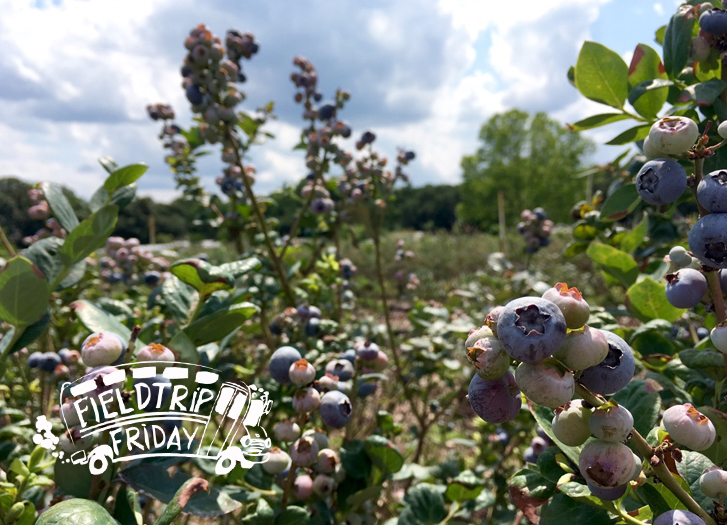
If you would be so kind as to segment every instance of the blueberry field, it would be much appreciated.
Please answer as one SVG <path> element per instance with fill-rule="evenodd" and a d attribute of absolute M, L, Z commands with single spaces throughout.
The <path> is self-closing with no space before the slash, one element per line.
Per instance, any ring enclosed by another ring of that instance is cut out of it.
<path fill-rule="evenodd" d="M 346 87 L 347 76 L 293 55 L 284 79 L 254 74 L 268 44 L 254 26 L 235 29 L 202 24 L 184 29 L 185 38 L 166 42 L 180 59 L 156 85 L 172 102 L 147 100 L 144 124 L 156 138 L 154 159 L 100 157 L 93 168 L 103 183 L 89 190 L 73 179 L 44 181 L 42 172 L 0 176 L 0 525 L 340 525 L 527 525 L 727 525 L 727 51 L 727 12 L 720 4 L 692 0 L 667 13 L 665 26 L 651 26 L 649 42 L 630 41 L 628 58 L 595 40 L 580 40 L 571 67 L 551 73 L 567 80 L 570 100 L 593 110 L 588 117 L 566 121 L 543 113 L 505 107 L 471 129 L 479 147 L 460 159 L 458 186 L 422 181 L 429 153 L 409 146 L 415 133 L 391 139 L 391 126 L 359 126 L 353 106 L 360 93 Z M 278 93 L 282 86 L 298 117 L 293 150 L 301 177 L 290 184 L 282 163 L 272 177 L 255 163 L 276 147 L 279 100 L 253 105 L 247 93 Z M 141 191 L 160 160 L 174 201 L 157 202 Z M 592 160 L 595 151 L 612 154 L 606 163 Z"/>

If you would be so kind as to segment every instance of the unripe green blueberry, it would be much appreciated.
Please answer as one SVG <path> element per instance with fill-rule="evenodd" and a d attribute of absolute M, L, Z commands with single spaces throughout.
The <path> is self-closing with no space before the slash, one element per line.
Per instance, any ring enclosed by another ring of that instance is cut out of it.
<path fill-rule="evenodd" d="M 269 452 L 269 459 L 261 466 L 266 473 L 275 475 L 285 471 L 291 466 L 291 458 L 286 452 L 277 447 L 272 447 Z"/>
<path fill-rule="evenodd" d="M 305 359 L 301 359 L 290 365 L 289 372 L 290 381 L 297 386 L 304 386 L 310 384 L 315 379 L 316 371 L 314 367 Z"/>
<path fill-rule="evenodd" d="M 323 429 L 317 428 L 312 428 L 307 430 L 303 434 L 303 436 L 311 436 L 316 442 L 318 444 L 319 450 L 323 450 L 329 448 L 329 440 L 327 435 Z"/>
<path fill-rule="evenodd" d="M 591 416 L 591 410 L 584 407 L 582 400 L 571 400 L 563 406 L 555 409 L 555 414 L 552 421 L 552 428 L 556 438 L 564 444 L 570 446 L 581 446 L 590 436 L 589 420 Z"/>
<path fill-rule="evenodd" d="M 316 476 L 313 482 L 313 492 L 317 495 L 324 498 L 330 496 L 333 492 L 335 488 L 335 480 L 331 477 L 324 474 L 320 474 Z"/>
<path fill-rule="evenodd" d="M 663 423 L 664 427 L 674 442 L 688 447 L 696 451 L 700 451 L 705 450 L 711 446 L 716 437 L 716 431 L 714 426 L 708 417 L 696 410 L 694 406 L 688 403 L 681 405 L 675 405 L 666 410 L 663 416 Z"/>
<path fill-rule="evenodd" d="M 723 121 L 718 127 L 718 133 L 722 139 L 727 139 L 727 121 Z"/>
<path fill-rule="evenodd" d="M 651 140 L 647 136 L 644 140 L 642 148 L 644 154 L 647 158 L 651 160 L 659 158 L 663 158 L 668 156 L 662 151 L 656 148 Z"/>
<path fill-rule="evenodd" d="M 727 472 L 716 466 L 711 469 L 705 471 L 699 479 L 700 490 L 708 497 L 715 499 L 719 499 L 727 496 Z"/>
<path fill-rule="evenodd" d="M 316 470 L 321 473 L 328 474 L 334 473 L 338 464 L 341 463 L 335 451 L 326 448 L 320 450 L 318 456 L 316 466 Z"/>
<path fill-rule="evenodd" d="M 469 332 L 468 336 L 465 342 L 465 347 L 467 350 L 475 344 L 478 340 L 488 337 L 494 337 L 494 333 L 488 325 L 484 325 L 479 328 L 473 330 Z"/>
<path fill-rule="evenodd" d="M 545 292 L 542 297 L 554 303 L 561 310 L 566 322 L 567 328 L 572 329 L 577 329 L 583 327 L 588 320 L 590 313 L 590 309 L 588 303 L 584 300 L 579 290 L 575 287 L 569 288 L 565 282 L 561 282 Z"/>
<path fill-rule="evenodd" d="M 691 118 L 683 117 L 664 117 L 652 125 L 649 134 L 649 139 L 654 147 L 670 155 L 674 155 L 683 153 L 690 149 L 695 143 L 699 135 L 699 131 L 697 125 Z"/>
<path fill-rule="evenodd" d="M 605 441 L 616 442 L 621 442 L 627 439 L 632 430 L 634 422 L 632 414 L 624 407 L 616 404 L 614 400 L 602 406 L 597 408 L 593 412 L 589 422 L 591 432 L 595 437 Z"/>
<path fill-rule="evenodd" d="M 579 459 L 579 469 L 587 482 L 601 488 L 613 488 L 625 484 L 632 478 L 634 471 L 634 460 L 632 451 L 629 447 L 620 443 L 616 443 L 599 440 L 594 440 L 585 445 L 581 452 Z"/>
<path fill-rule="evenodd" d="M 701 36 L 695 36 L 692 40 L 690 52 L 690 57 L 692 61 L 699 62 L 703 62 L 708 59 L 711 51 L 711 46 L 708 40 Z"/>
<path fill-rule="evenodd" d="M 670 250 L 669 255 L 670 260 L 679 268 L 684 268 L 688 267 L 692 264 L 693 258 L 687 251 L 684 247 L 680 246 L 675 246 Z"/>
<path fill-rule="evenodd" d="M 137 357 L 137 361 L 141 362 L 156 361 L 162 361 L 171 362 L 175 361 L 175 355 L 170 349 L 163 345 L 158 343 L 153 343 L 141 348 L 138 352 Z"/>
<path fill-rule="evenodd" d="M 290 449 L 290 456 L 293 462 L 297 466 L 310 467 L 316 463 L 319 451 L 316 441 L 310 436 L 304 436 L 294 442 Z"/>
<path fill-rule="evenodd" d="M 553 356 L 559 360 L 571 370 L 584 370 L 589 367 L 596 366 L 604 360 L 608 354 L 609 349 L 607 339 L 603 333 L 586 325 L 580 330 L 573 330 L 568 333 L 563 343 Z"/>
<path fill-rule="evenodd" d="M 289 421 L 278 422 L 274 428 L 274 434 L 277 440 L 283 442 L 292 442 L 299 438 L 301 434 L 301 429 L 297 423 Z"/>
<path fill-rule="evenodd" d="M 126 350 L 126 345 L 121 336 L 112 332 L 96 332 L 87 337 L 82 344 L 81 349 L 81 354 L 84 364 L 89 367 L 94 367 L 118 364 L 123 361 Z"/>
<path fill-rule="evenodd" d="M 514 376 L 518 386 L 524 395 L 532 401 L 538 404 L 552 408 L 556 408 L 564 405 L 572 399 L 575 389 L 574 375 L 569 371 L 563 371 L 555 364 L 544 361 L 535 363 L 524 362 L 519 365 Z"/>
<path fill-rule="evenodd" d="M 487 315 L 485 321 L 485 326 L 489 327 L 492 331 L 494 336 L 497 337 L 497 323 L 500 315 L 504 308 L 503 306 L 497 306 L 490 311 Z"/>
<path fill-rule="evenodd" d="M 485 379 L 493 380 L 502 377 L 509 368 L 511 359 L 509 354 L 505 350 L 501 342 L 496 337 L 487 337 L 479 340 L 472 346 L 468 348 L 467 357 L 476 369 L 478 374 Z"/>
<path fill-rule="evenodd" d="M 711 340 L 717 350 L 727 355 L 727 322 L 723 322 L 714 328 L 713 328 L 710 334 Z"/>
<path fill-rule="evenodd" d="M 633 452 L 634 464 L 634 472 L 630 480 L 631 481 L 636 481 L 640 476 L 642 472 L 642 460 L 639 456 L 634 453 Z"/>

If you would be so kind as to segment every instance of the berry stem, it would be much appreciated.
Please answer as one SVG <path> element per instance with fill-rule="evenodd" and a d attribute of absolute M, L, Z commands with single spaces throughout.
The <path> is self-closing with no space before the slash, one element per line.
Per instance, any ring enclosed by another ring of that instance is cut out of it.
<path fill-rule="evenodd" d="M 704 159 L 705 158 L 701 157 L 694 160 L 694 184 L 690 187 L 693 194 L 698 207 L 700 219 L 709 213 L 700 203 L 697 197 L 697 190 L 699 183 L 702 179 L 703 175 Z"/>
<path fill-rule="evenodd" d="M 724 321 L 727 317 L 725 306 L 724 297 L 721 288 L 719 276 L 719 272 L 716 270 L 714 271 L 704 272 L 708 282 L 710 291 L 714 303 L 717 325 Z"/>
<path fill-rule="evenodd" d="M 0 239 L 7 250 L 11 258 L 16 256 L 16 252 L 12 244 L 7 237 L 1 225 L 0 228 Z"/>
<path fill-rule="evenodd" d="M 658 476 L 662 483 L 692 512 L 698 515 L 708 525 L 717 525 L 715 521 L 709 515 L 682 487 L 662 461 L 656 466 L 652 466 L 653 470 Z M 631 432 L 632 436 L 630 440 L 631 445 L 648 460 L 653 454 L 653 449 L 635 428 Z M 605 404 L 604 398 L 595 395 L 580 383 L 576 383 L 576 393 L 585 401 L 595 407 Z"/>

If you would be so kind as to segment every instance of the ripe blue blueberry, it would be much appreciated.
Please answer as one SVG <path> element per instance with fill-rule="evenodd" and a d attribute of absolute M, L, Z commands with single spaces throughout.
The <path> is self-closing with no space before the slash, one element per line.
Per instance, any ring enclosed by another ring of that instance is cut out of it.
<path fill-rule="evenodd" d="M 669 303 L 678 308 L 694 308 L 700 303 L 708 288 L 708 284 L 704 275 L 700 272 L 696 270 L 688 268 L 678 270 L 675 274 L 668 274 L 666 277 L 667 282 L 666 291 L 666 297 Z"/>
<path fill-rule="evenodd" d="M 320 120 L 329 120 L 335 116 L 336 112 L 336 107 L 335 103 L 328 102 L 323 104 L 317 109 L 318 115 Z"/>
<path fill-rule="evenodd" d="M 599 364 L 584 370 L 579 380 L 582 384 L 595 393 L 603 395 L 611 395 L 624 388 L 632 379 L 635 369 L 635 363 L 631 347 L 621 338 L 612 332 L 600 330 L 606 337 L 609 348 L 606 358 Z"/>
<path fill-rule="evenodd" d="M 547 214 L 543 208 L 541 207 L 537 207 L 532 210 L 532 211 L 538 220 L 543 221 L 547 219 Z"/>
<path fill-rule="evenodd" d="M 379 346 L 375 343 L 367 341 L 357 348 L 357 355 L 361 360 L 366 361 L 371 361 L 377 358 L 380 350 Z"/>
<path fill-rule="evenodd" d="M 319 411 L 321 418 L 325 425 L 332 428 L 337 429 L 343 428 L 347 424 L 351 417 L 352 413 L 352 406 L 348 397 L 340 391 L 331 391 L 323 394 Z"/>
<path fill-rule="evenodd" d="M 186 96 L 188 100 L 192 105 L 197 106 L 202 104 L 204 100 L 204 97 L 198 86 L 190 83 L 187 86 L 185 90 Z"/>
<path fill-rule="evenodd" d="M 697 515 L 689 511 L 683 510 L 670 510 L 663 513 L 654 520 L 653 525 L 706 525 L 706 523 Z"/>
<path fill-rule="evenodd" d="M 326 365 L 325 372 L 333 375 L 338 377 L 340 381 L 346 381 L 352 378 L 354 371 L 353 365 L 349 361 L 344 359 L 336 360 L 330 362 Z"/>
<path fill-rule="evenodd" d="M 532 447 L 528 447 L 524 452 L 524 456 L 523 457 L 526 462 L 535 464 L 537 461 L 538 457 L 535 453 Z"/>
<path fill-rule="evenodd" d="M 700 327 L 696 329 L 697 336 L 700 340 L 710 336 L 710 332 L 707 328 L 703 327 Z"/>
<path fill-rule="evenodd" d="M 723 213 L 727 212 L 727 170 L 718 170 L 705 175 L 698 185 L 697 192 L 697 197 L 701 205 L 710 213 Z"/>
<path fill-rule="evenodd" d="M 37 368 L 39 365 L 42 358 L 42 353 L 40 352 L 32 352 L 34 353 L 30 354 L 27 360 L 27 364 L 29 368 Z"/>
<path fill-rule="evenodd" d="M 727 34 L 727 11 L 720 9 L 709 9 L 701 14 L 699 21 L 700 29 L 706 33 L 716 36 L 721 36 Z"/>
<path fill-rule="evenodd" d="M 307 321 L 305 327 L 305 331 L 306 335 L 310 336 L 314 336 L 318 334 L 320 330 L 320 319 L 313 317 Z"/>
<path fill-rule="evenodd" d="M 358 397 L 365 398 L 375 393 L 377 389 L 377 382 L 372 380 L 368 381 L 358 382 L 357 393 Z"/>
<path fill-rule="evenodd" d="M 353 364 L 355 363 L 356 355 L 356 350 L 354 349 L 348 349 L 341 355 L 341 359 L 345 359 L 349 361 L 349 362 Z"/>
<path fill-rule="evenodd" d="M 272 378 L 277 382 L 281 384 L 286 384 L 290 383 L 289 371 L 292 364 L 302 359 L 302 357 L 298 350 L 290 346 L 284 346 L 277 349 L 271 356 L 269 366 L 269 371 Z"/>
<path fill-rule="evenodd" d="M 644 164 L 636 178 L 636 187 L 640 197 L 649 204 L 660 205 L 672 203 L 679 199 L 687 187 L 687 178 L 685 169 L 676 161 L 669 159 L 653 159 Z"/>
<path fill-rule="evenodd" d="M 497 323 L 497 334 L 505 349 L 513 358 L 525 362 L 535 362 L 540 361 L 552 355 L 559 347 L 565 339 L 567 329 L 564 317 L 560 310 L 553 302 L 537 297 L 525 297 L 511 301 L 506 305 L 500 314 Z"/>
<path fill-rule="evenodd" d="M 140 378 L 134 379 L 134 388 L 136 392 L 136 400 L 140 404 L 139 408 L 147 412 L 152 412 L 161 410 L 166 404 L 172 392 L 171 380 L 160 374 L 147 378 Z"/>
<path fill-rule="evenodd" d="M 502 423 L 514 419 L 520 411 L 522 401 L 519 388 L 512 373 L 508 371 L 500 378 L 496 380 L 487 380 L 476 374 L 472 378 L 468 391 L 468 400 L 475 413 L 482 419 L 490 423 Z"/>
<path fill-rule="evenodd" d="M 81 345 L 81 354 L 83 362 L 86 366 L 93 367 L 108 365 L 116 365 L 123 362 L 126 352 L 127 345 L 123 339 L 119 335 L 112 332 L 97 332 L 88 336 Z"/>
<path fill-rule="evenodd" d="M 58 354 L 54 352 L 46 352 L 41 355 L 38 365 L 39 369 L 46 372 L 53 372 L 57 366 L 61 364 L 62 360 Z"/>
<path fill-rule="evenodd" d="M 727 213 L 713 213 L 705 216 L 696 223 L 689 232 L 689 243 L 690 251 L 705 265 L 715 268 L 727 268 Z"/>

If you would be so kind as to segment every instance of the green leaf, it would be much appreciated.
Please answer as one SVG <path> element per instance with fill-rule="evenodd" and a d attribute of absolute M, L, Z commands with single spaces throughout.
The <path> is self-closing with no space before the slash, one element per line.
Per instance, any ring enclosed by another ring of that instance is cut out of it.
<path fill-rule="evenodd" d="M 170 503 L 181 486 L 192 477 L 178 469 L 171 476 L 164 466 L 146 463 L 141 463 L 131 468 L 127 467 L 118 472 L 118 477 L 139 492 L 152 497 L 166 504 Z M 220 516 L 234 511 L 241 507 L 241 503 L 234 500 L 214 487 L 210 487 L 209 493 L 204 491 L 198 492 L 191 497 L 184 508 L 184 512 L 203 517 L 213 517 Z"/>
<path fill-rule="evenodd" d="M 92 212 L 95 212 L 102 208 L 104 205 L 109 204 L 115 205 L 122 208 L 132 202 L 135 197 L 137 188 L 136 184 L 131 184 L 118 189 L 110 198 L 107 191 L 101 186 L 93 195 L 89 203 L 89 206 Z"/>
<path fill-rule="evenodd" d="M 22 334 L 14 344 L 8 353 L 8 355 L 12 354 L 27 346 L 43 334 L 44 334 L 51 321 L 50 308 L 48 308 L 44 316 L 38 321 L 26 327 Z M 8 332 L 5 337 L 10 341 L 12 337 L 11 332 Z M 0 340 L 0 348 L 2 348 L 2 340 Z M 14 333 L 15 327 L 10 329 Z"/>
<path fill-rule="evenodd" d="M 250 514 L 244 517 L 242 521 L 243 525 L 273 525 L 274 516 L 274 512 L 266 501 L 262 499 L 259 499 L 255 514 Z"/>
<path fill-rule="evenodd" d="M 289 506 L 277 515 L 274 520 L 274 525 L 307 525 L 310 521 L 310 513 L 304 508 L 296 506 Z"/>
<path fill-rule="evenodd" d="M 257 257 L 252 257 L 219 265 L 219 269 L 232 275 L 233 279 L 236 279 L 252 271 L 258 270 L 262 267 L 262 263 Z"/>
<path fill-rule="evenodd" d="M 16 326 L 25 326 L 33 324 L 44 316 L 48 307 L 48 302 L 51 292 L 49 283 L 40 269 L 27 259 L 21 256 L 16 256 L 9 260 L 0 272 L 0 319 Z"/>
<path fill-rule="evenodd" d="M 191 286 L 197 290 L 203 298 L 216 291 L 223 290 L 227 290 L 233 288 L 234 280 L 231 273 L 220 268 L 212 265 L 200 259 L 188 259 L 175 262 L 171 267 L 170 271 L 183 282 Z"/>
<path fill-rule="evenodd" d="M 405 507 L 401 513 L 398 520 L 398 525 L 431 525 L 440 523 L 446 516 L 447 512 L 442 492 L 432 485 L 426 484 L 420 484 L 411 489 L 404 498 Z"/>
<path fill-rule="evenodd" d="M 686 17 L 686 13 L 677 12 L 670 20 L 665 30 L 663 44 L 664 64 L 665 70 L 669 78 L 676 78 L 688 62 L 693 32 L 694 17 Z"/>
<path fill-rule="evenodd" d="M 662 283 L 656 281 L 650 277 L 646 276 L 640 281 L 632 285 L 627 292 L 626 305 L 628 309 L 634 316 L 643 321 L 648 321 L 654 319 L 664 319 L 670 322 L 675 322 L 686 310 L 673 307 L 665 298 L 665 292 L 666 286 Z"/>
<path fill-rule="evenodd" d="M 659 27 L 655 32 L 655 40 L 659 45 L 663 45 L 665 32 L 666 30 L 666 25 Z"/>
<path fill-rule="evenodd" d="M 197 295 L 194 289 L 190 286 L 180 281 L 177 277 L 172 275 L 165 280 L 161 288 L 161 293 L 164 300 L 165 307 L 165 311 L 172 315 L 178 321 L 182 323 L 186 322 L 190 315 L 192 310 L 192 306 L 197 299 Z"/>
<path fill-rule="evenodd" d="M 102 167 L 110 174 L 118 169 L 118 164 L 109 156 L 101 156 L 98 160 Z"/>
<path fill-rule="evenodd" d="M 470 469 L 462 472 L 448 484 L 445 494 L 446 498 L 450 501 L 457 502 L 461 502 L 473 500 L 477 498 L 484 488 L 484 480 L 477 477 Z"/>
<path fill-rule="evenodd" d="M 661 399 L 658 393 L 647 389 L 647 383 L 641 379 L 635 379 L 623 389 L 615 394 L 612 399 L 629 410 L 633 416 L 634 422 L 634 426 L 639 433 L 646 435 L 655 425 L 658 419 L 661 406 Z"/>
<path fill-rule="evenodd" d="M 197 364 L 200 360 L 200 355 L 195 345 L 183 331 L 180 331 L 171 339 L 168 345 L 171 349 L 176 351 L 179 355 L 178 361 L 186 363 Z"/>
<path fill-rule="evenodd" d="M 704 406 L 697 409 L 708 417 L 715 427 L 716 431 L 716 437 L 715 442 L 706 450 L 700 452 L 709 459 L 722 468 L 727 468 L 727 415 L 713 407 Z"/>
<path fill-rule="evenodd" d="M 143 164 L 131 164 L 117 169 L 108 177 L 104 183 L 103 188 L 109 195 L 113 195 L 117 190 L 134 183 L 147 171 L 148 167 Z"/>
<path fill-rule="evenodd" d="M 620 134 L 606 143 L 608 145 L 623 145 L 642 140 L 648 136 L 651 127 L 650 123 L 636 126 L 625 131 Z"/>
<path fill-rule="evenodd" d="M 563 254 L 564 258 L 570 258 L 575 256 L 586 251 L 590 243 L 586 241 L 571 241 L 565 248 Z"/>
<path fill-rule="evenodd" d="M 371 470 L 371 461 L 365 450 L 364 442 L 359 440 L 355 440 L 345 444 L 341 451 L 341 462 L 348 476 L 357 479 L 367 479 Z"/>
<path fill-rule="evenodd" d="M 114 510 L 114 518 L 118 520 L 123 525 L 144 525 L 141 507 L 139 503 L 138 493 L 132 487 L 123 487 L 117 492 L 116 504 Z"/>
<path fill-rule="evenodd" d="M 652 79 L 650 80 L 646 80 L 632 86 L 629 92 L 628 100 L 633 105 L 637 104 L 642 105 L 641 101 L 645 99 L 648 100 L 656 97 L 663 93 L 665 100 L 668 95 L 668 88 L 677 84 L 674 81 L 661 79 Z M 654 116 L 649 118 L 655 118 L 655 114 Z"/>
<path fill-rule="evenodd" d="M 639 269 L 637 263 L 629 254 L 611 246 L 593 241 L 588 248 L 586 253 L 591 260 L 600 267 L 603 271 L 617 279 L 624 287 L 628 287 L 635 282 L 639 275 Z"/>
<path fill-rule="evenodd" d="M 234 330 L 241 326 L 245 321 L 254 315 L 259 311 L 258 307 L 251 303 L 239 303 L 228 308 L 203 317 L 193 322 L 183 330 L 196 346 L 200 346 L 214 341 L 218 341 Z"/>
<path fill-rule="evenodd" d="M 688 99 L 696 103 L 697 106 L 711 106 L 717 99 L 723 91 L 727 83 L 719 79 L 712 79 L 707 81 L 691 85 L 684 89 L 682 96 L 686 95 Z M 687 101 L 680 99 L 680 102 Z"/>
<path fill-rule="evenodd" d="M 57 185 L 49 182 L 45 182 L 40 185 L 45 198 L 48 202 L 54 216 L 60 224 L 67 232 L 71 232 L 79 223 L 79 222 L 72 207 L 64 195 L 62 189 Z"/>
<path fill-rule="evenodd" d="M 607 113 L 603 114 L 600 114 L 589 117 L 575 123 L 567 125 L 572 131 L 579 131 L 596 128 L 602 126 L 615 122 L 632 118 L 628 115 L 623 113 Z"/>
<path fill-rule="evenodd" d="M 65 267 L 59 255 L 63 244 L 63 240 L 56 237 L 48 237 L 37 242 L 32 245 L 25 251 L 24 256 L 31 260 L 35 265 L 39 267 L 49 282 L 53 282 Z M 66 277 L 62 279 L 58 286 L 59 290 L 65 289 L 75 285 L 84 277 L 86 269 L 86 261 L 82 260 L 71 267 L 70 271 Z"/>
<path fill-rule="evenodd" d="M 556 488 L 556 484 L 546 478 L 541 474 L 535 470 L 528 468 L 524 468 L 515 473 L 508 482 L 509 487 L 516 487 L 524 492 L 526 496 L 532 498 L 540 500 L 545 500 L 551 497 L 554 493 Z"/>
<path fill-rule="evenodd" d="M 715 466 L 713 462 L 701 453 L 687 450 L 682 450 L 682 460 L 676 464 L 678 473 L 682 476 L 689 487 L 692 496 L 699 505 L 707 511 L 711 511 L 714 506 L 713 500 L 705 495 L 701 490 L 699 486 L 699 479 L 705 471 Z"/>
<path fill-rule="evenodd" d="M 722 353 L 712 350 L 704 350 L 691 348 L 679 352 L 679 357 L 683 364 L 688 367 L 694 369 L 717 368 L 724 368 L 724 359 Z"/>
<path fill-rule="evenodd" d="M 118 215 L 118 207 L 111 205 L 107 205 L 95 212 L 82 222 L 69 234 L 60 250 L 60 258 L 64 265 L 69 267 L 74 264 L 79 262 L 92 253 L 103 246 L 115 227 Z"/>
<path fill-rule="evenodd" d="M 605 221 L 617 221 L 629 215 L 639 204 L 640 200 L 635 184 L 625 184 L 608 196 L 600 210 L 600 220 Z"/>
<path fill-rule="evenodd" d="M 614 522 L 605 510 L 595 509 L 590 505 L 582 503 L 571 498 L 564 494 L 559 493 L 552 498 L 542 510 L 541 517 L 541 523 L 548 524 L 589 525 L 612 525 Z"/>
<path fill-rule="evenodd" d="M 629 100 L 639 114 L 647 118 L 655 118 L 666 101 L 668 93 L 666 89 L 649 90 L 632 100 L 631 92 L 634 87 L 646 81 L 661 80 L 666 80 L 667 76 L 658 53 L 650 47 L 644 44 L 638 44 L 635 49 L 632 60 L 628 70 Z"/>
<path fill-rule="evenodd" d="M 564 483 L 559 483 L 557 488 L 560 492 L 577 501 L 590 505 L 590 506 L 603 509 L 604 505 L 600 499 L 593 495 L 587 485 L 573 481 L 569 481 Z M 573 479 L 573 474 L 563 479 Z"/>
<path fill-rule="evenodd" d="M 389 474 L 397 473 L 402 467 L 404 463 L 404 458 L 397 448 L 387 439 L 382 436 L 374 435 L 369 437 L 365 441 L 365 450 L 375 465 Z"/>
<path fill-rule="evenodd" d="M 647 215 L 644 216 L 637 226 L 624 236 L 621 241 L 620 246 L 623 251 L 630 253 L 637 249 L 643 242 L 648 232 L 648 228 L 649 224 Z"/>
<path fill-rule="evenodd" d="M 81 498 L 74 498 L 57 503 L 46 510 L 37 520 L 36 525 L 118 525 L 105 508 L 94 501 Z"/>
<path fill-rule="evenodd" d="M 619 55 L 601 44 L 586 41 L 583 45 L 579 54 L 575 68 L 575 84 L 580 93 L 587 98 L 608 105 L 617 109 L 622 109 L 628 93 L 628 67 Z"/>
<path fill-rule="evenodd" d="M 92 332 L 107 331 L 113 332 L 121 336 L 126 342 L 131 338 L 131 331 L 115 317 L 109 314 L 89 301 L 85 300 L 79 300 L 70 304 L 71 309 L 86 328 Z"/>

